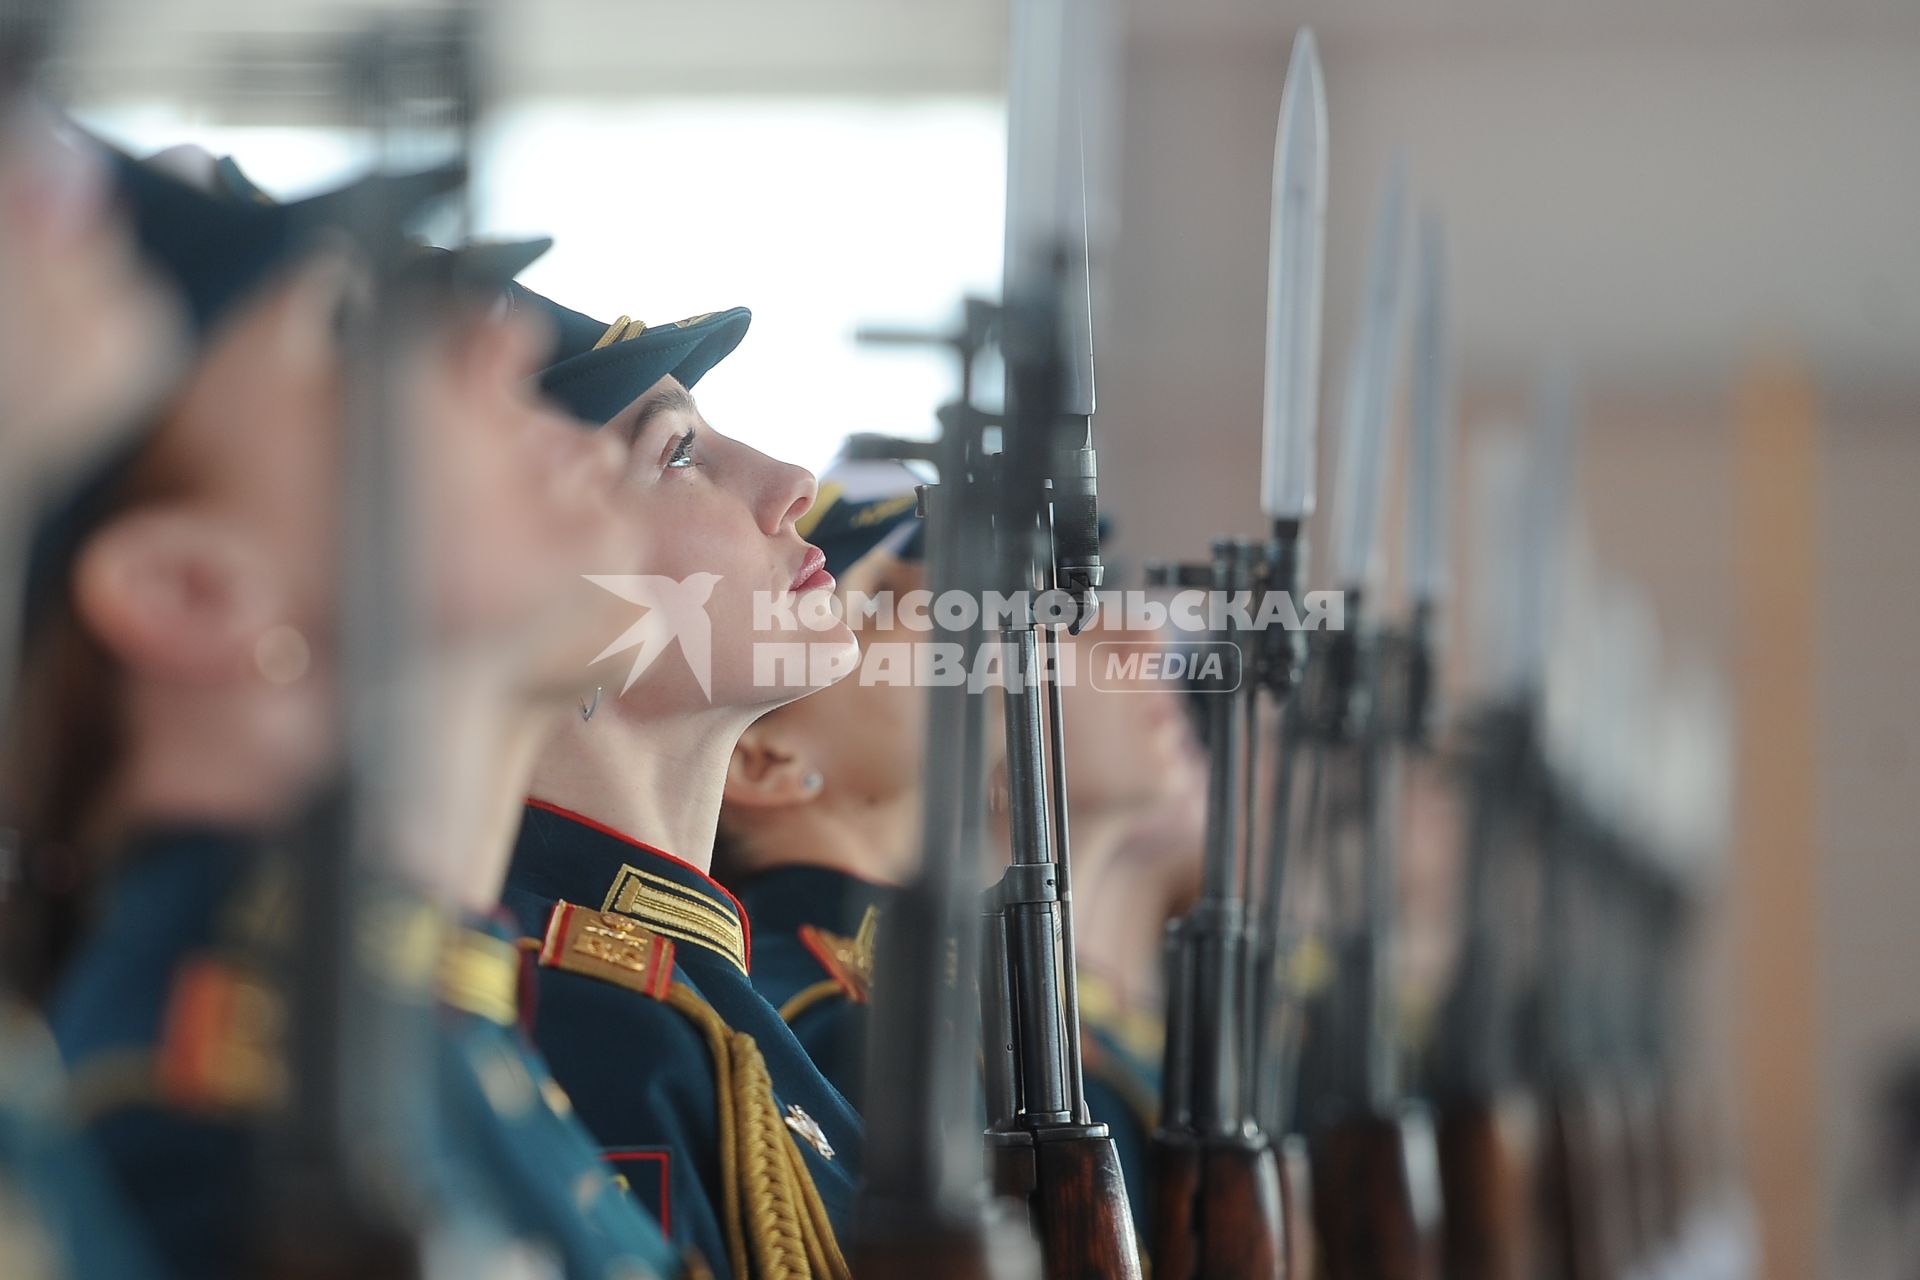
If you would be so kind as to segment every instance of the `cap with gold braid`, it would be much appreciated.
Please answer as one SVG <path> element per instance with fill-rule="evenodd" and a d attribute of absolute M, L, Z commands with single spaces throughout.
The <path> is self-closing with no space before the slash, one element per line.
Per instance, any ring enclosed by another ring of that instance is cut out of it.
<path fill-rule="evenodd" d="M 511 307 L 540 315 L 554 330 L 557 342 L 550 366 L 541 374 L 541 389 L 585 424 L 602 426 L 662 378 L 670 375 L 689 388 L 739 344 L 750 325 L 751 311 L 738 307 L 653 325 L 624 316 L 609 324 L 561 305 L 516 283 L 507 290 Z"/>

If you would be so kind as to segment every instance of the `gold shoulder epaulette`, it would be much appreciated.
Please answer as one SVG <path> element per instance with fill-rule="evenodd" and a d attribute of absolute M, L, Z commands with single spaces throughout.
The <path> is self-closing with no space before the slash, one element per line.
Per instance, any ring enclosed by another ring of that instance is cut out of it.
<path fill-rule="evenodd" d="M 874 962 L 874 951 L 879 915 L 877 908 L 869 904 L 854 938 L 838 935 L 812 925 L 801 925 L 797 936 L 850 1001 L 860 1004 L 869 1002 Z"/>
<path fill-rule="evenodd" d="M 606 911 L 597 911 L 561 901 L 553 907 L 538 956 L 539 964 L 592 977 L 644 993 L 657 1001 L 664 999 L 672 980 L 674 943 L 629 917 Z"/>
<path fill-rule="evenodd" d="M 161 1098 L 182 1106 L 250 1110 L 280 1102 L 288 1085 L 284 1059 L 285 1013 L 278 995 L 254 974 L 219 958 L 192 961 L 180 970 L 171 991 L 154 1062 L 155 1084 Z"/>
<path fill-rule="evenodd" d="M 438 965 L 438 993 L 442 1003 L 506 1027 L 517 1022 L 521 971 L 520 954 L 515 944 L 474 929 L 455 929 L 445 941 Z"/>

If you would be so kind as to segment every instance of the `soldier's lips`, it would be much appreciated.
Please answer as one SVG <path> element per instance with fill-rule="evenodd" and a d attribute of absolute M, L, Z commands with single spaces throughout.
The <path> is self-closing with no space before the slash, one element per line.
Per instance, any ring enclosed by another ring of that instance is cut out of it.
<path fill-rule="evenodd" d="M 832 588 L 837 580 L 825 570 L 825 555 L 818 547 L 808 546 L 801 566 L 790 585 L 789 591 L 799 593 L 823 588 Z"/>

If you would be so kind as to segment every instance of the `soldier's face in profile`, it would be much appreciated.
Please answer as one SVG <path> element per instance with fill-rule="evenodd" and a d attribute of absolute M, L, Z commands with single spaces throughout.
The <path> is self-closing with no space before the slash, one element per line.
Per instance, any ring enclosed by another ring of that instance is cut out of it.
<path fill-rule="evenodd" d="M 748 708 L 776 706 L 835 679 L 853 653 L 853 633 L 830 610 L 833 581 L 818 570 L 819 554 L 795 531 L 795 521 L 812 504 L 816 483 L 805 469 L 775 460 L 711 428 L 679 382 L 666 377 L 610 422 L 604 432 L 629 444 L 625 472 L 615 492 L 642 565 L 636 572 L 668 581 L 661 590 L 679 588 L 693 602 L 703 593 L 712 698 L 700 689 L 684 653 L 692 628 L 676 624 L 681 654 L 662 654 L 621 701 L 645 714 L 701 710 L 711 706 Z M 767 646 L 801 647 L 802 662 L 773 662 Z M 822 621 L 818 629 L 784 629 L 776 613 Z"/>

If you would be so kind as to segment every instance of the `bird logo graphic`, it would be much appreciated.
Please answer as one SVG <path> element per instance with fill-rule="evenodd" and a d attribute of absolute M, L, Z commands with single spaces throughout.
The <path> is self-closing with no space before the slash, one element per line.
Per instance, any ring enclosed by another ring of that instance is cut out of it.
<path fill-rule="evenodd" d="M 661 654 L 676 642 L 704 695 L 711 701 L 711 628 L 705 605 L 721 578 L 716 574 L 699 572 L 682 579 L 653 575 L 585 575 L 588 581 L 645 610 L 640 618 L 593 659 L 594 664 L 629 649 L 637 649 L 621 692 L 626 693 Z"/>

